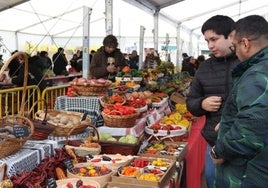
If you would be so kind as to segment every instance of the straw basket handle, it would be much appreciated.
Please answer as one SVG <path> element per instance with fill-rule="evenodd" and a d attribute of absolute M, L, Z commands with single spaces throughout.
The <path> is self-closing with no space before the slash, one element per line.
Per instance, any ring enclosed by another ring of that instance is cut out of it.
<path fill-rule="evenodd" d="M 68 133 L 66 137 L 66 144 L 68 144 L 69 138 L 72 134 L 73 131 L 81 126 L 82 125 L 77 125 L 73 127 Z M 97 139 L 96 142 L 99 142 L 99 138 L 100 138 L 97 128 L 93 125 L 89 124 L 88 127 L 92 127 L 94 131 L 97 135 Z"/>
<path fill-rule="evenodd" d="M 24 109 L 26 94 L 26 89 L 28 81 L 28 55 L 24 52 L 17 52 L 15 53 L 5 62 L 0 71 L 0 74 L 1 76 L 4 72 L 8 67 L 8 66 L 13 59 L 18 57 L 22 57 L 24 61 L 24 79 L 23 88 L 21 104 L 20 115 L 24 116 Z"/>
<path fill-rule="evenodd" d="M 45 122 L 47 117 L 48 107 L 47 103 L 45 99 L 40 99 L 36 101 L 35 101 L 30 109 L 28 113 L 28 118 L 31 118 L 29 117 L 32 112 L 33 112 L 34 108 L 38 103 L 39 102 L 44 102 L 45 110 L 45 115 L 43 120 L 41 120 Z"/>

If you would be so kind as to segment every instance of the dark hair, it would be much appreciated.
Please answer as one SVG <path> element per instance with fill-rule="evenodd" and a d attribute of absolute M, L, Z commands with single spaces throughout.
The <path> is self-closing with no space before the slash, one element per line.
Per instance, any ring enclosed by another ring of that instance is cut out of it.
<path fill-rule="evenodd" d="M 39 55 L 41 56 L 39 57 L 45 57 L 46 53 L 47 54 L 49 53 L 46 51 L 41 51 Z"/>
<path fill-rule="evenodd" d="M 182 55 L 184 58 L 189 57 L 187 53 L 182 53 Z"/>
<path fill-rule="evenodd" d="M 58 52 L 63 52 L 64 50 L 64 48 L 60 47 L 58 48 Z"/>
<path fill-rule="evenodd" d="M 232 30 L 232 28 L 234 24 L 235 23 L 233 19 L 227 16 L 221 15 L 217 15 L 210 18 L 202 25 L 201 31 L 204 35 L 204 32 L 208 30 L 212 30 L 218 35 L 225 35 L 223 36 L 227 39 Z"/>
<path fill-rule="evenodd" d="M 257 38 L 261 36 L 266 36 L 267 39 L 268 37 L 268 22 L 262 16 L 256 15 L 252 15 L 245 17 L 237 21 L 233 27 L 233 31 L 234 29 L 236 32 L 236 37 L 241 37 L 239 38 L 246 37 L 255 37 Z"/>
<path fill-rule="evenodd" d="M 118 46 L 117 38 L 113 35 L 109 34 L 111 35 L 106 36 L 103 41 L 103 45 L 106 46 L 116 47 L 115 48 Z"/>
<path fill-rule="evenodd" d="M 199 55 L 197 59 L 197 60 L 201 62 L 205 61 L 205 56 L 203 55 Z"/>

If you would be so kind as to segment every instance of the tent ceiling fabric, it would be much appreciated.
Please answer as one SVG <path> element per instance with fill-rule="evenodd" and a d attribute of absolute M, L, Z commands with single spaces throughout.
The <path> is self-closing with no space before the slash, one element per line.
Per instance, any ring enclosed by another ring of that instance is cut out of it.
<path fill-rule="evenodd" d="M 147 28 L 145 35 L 152 36 L 153 25 L 153 16 L 154 12 L 159 11 L 160 15 L 159 17 L 162 22 L 159 23 L 159 35 L 165 36 L 167 32 L 171 36 L 175 37 L 177 24 L 181 24 L 182 28 L 188 32 L 201 37 L 200 26 L 210 17 L 217 14 L 227 15 L 236 20 L 242 17 L 252 14 L 258 14 L 267 17 L 268 1 L 264 0 L 217 0 L 217 2 L 214 0 L 169 0 L 113 0 L 113 8 L 114 27 L 113 34 L 121 36 L 139 36 L 139 29 L 141 24 Z M 105 0 L 100 1 L 96 0 L 31 0 L 27 2 L 27 0 L 0 0 L 0 8 L 4 9 L 13 7 L 0 12 L 0 31 L 11 31 L 19 33 L 25 33 L 43 35 L 48 35 L 56 37 L 67 36 L 82 36 L 83 10 L 83 5 L 92 8 L 92 12 L 90 20 L 90 36 L 105 36 Z M 164 21 L 167 25 L 163 25 Z"/>
<path fill-rule="evenodd" d="M 7 0 L 9 1 L 5 0 L 1 0 L 0 3 L 0 12 L 7 9 L 11 8 L 22 3 L 29 1 L 30 0 Z"/>
<path fill-rule="evenodd" d="M 268 1 L 260 0 L 217 0 L 217 2 L 214 0 L 124 0 L 138 7 L 143 7 L 148 10 L 152 12 L 160 10 L 160 16 L 167 18 L 187 28 L 191 32 L 200 36 L 201 34 L 200 29 L 202 24 L 209 18 L 214 15 L 219 14 L 226 15 L 232 17 L 235 21 L 242 17 L 254 14 L 263 15 L 267 20 L 268 12 Z"/>

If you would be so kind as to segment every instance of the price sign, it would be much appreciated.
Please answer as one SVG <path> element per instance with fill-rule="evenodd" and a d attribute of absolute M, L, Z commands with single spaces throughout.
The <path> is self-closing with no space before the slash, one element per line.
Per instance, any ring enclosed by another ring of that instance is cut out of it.
<path fill-rule="evenodd" d="M 134 88 L 132 87 L 129 88 L 129 93 L 130 93 L 134 92 Z"/>
<path fill-rule="evenodd" d="M 122 86 L 126 85 L 126 82 L 125 81 L 120 81 L 120 85 L 124 85 Z"/>
<path fill-rule="evenodd" d="M 48 188 L 57 188 L 57 186 L 56 182 L 54 178 L 51 178 L 47 179 L 47 184 Z"/>
<path fill-rule="evenodd" d="M 113 94 L 113 93 L 112 89 L 108 89 L 107 94 L 109 95 L 107 96 L 112 96 Z"/>
<path fill-rule="evenodd" d="M 72 161 L 68 159 L 67 159 L 63 161 L 66 167 L 69 171 L 72 171 L 74 167 Z"/>
<path fill-rule="evenodd" d="M 28 137 L 29 135 L 29 131 L 28 127 L 16 125 L 13 127 L 14 136 L 18 138 L 19 137 Z"/>

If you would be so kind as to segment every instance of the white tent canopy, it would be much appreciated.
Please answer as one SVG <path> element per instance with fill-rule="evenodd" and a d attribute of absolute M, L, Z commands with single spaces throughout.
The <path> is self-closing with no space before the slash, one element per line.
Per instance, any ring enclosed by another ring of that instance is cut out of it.
<path fill-rule="evenodd" d="M 118 37 L 121 50 L 128 53 L 133 49 L 139 48 L 140 25 L 145 27 L 145 31 L 144 48 L 154 48 L 154 43 L 153 32 L 155 31 L 154 14 L 159 11 L 158 36 L 158 50 L 161 51 L 161 48 L 166 45 L 166 36 L 169 35 L 171 51 L 177 48 L 176 40 L 178 33 L 177 25 L 180 25 L 180 43 L 179 50 L 196 56 L 200 54 L 202 49 L 206 49 L 206 45 L 201 34 L 200 29 L 205 20 L 214 15 L 219 14 L 227 15 L 231 17 L 235 20 L 250 14 L 258 14 L 267 17 L 268 4 L 267 0 L 190 0 L 118 0 L 111 1 L 113 6 L 112 12 L 113 22 L 113 34 Z M 90 16 L 90 44 L 91 48 L 96 48 L 102 44 L 103 37 L 106 35 L 105 26 L 106 17 L 105 10 L 105 0 L 29 0 L 25 2 L 22 0 L 0 0 L 0 31 L 1 43 L 0 54 L 7 58 L 13 50 L 37 50 L 48 49 L 52 51 L 59 46 L 72 50 L 82 46 L 83 28 L 83 5 L 92 9 Z M 173 58 L 177 56 L 173 54 Z"/>

